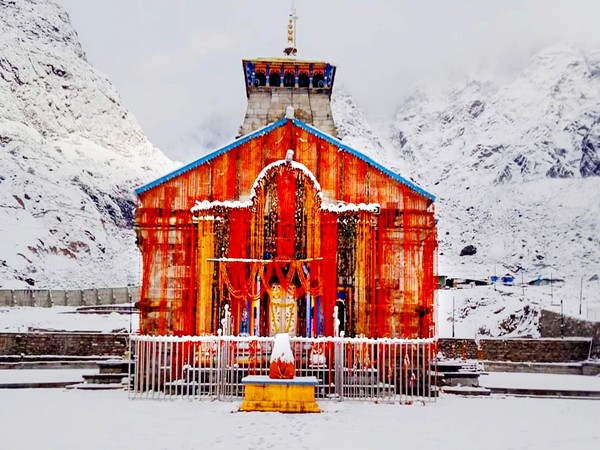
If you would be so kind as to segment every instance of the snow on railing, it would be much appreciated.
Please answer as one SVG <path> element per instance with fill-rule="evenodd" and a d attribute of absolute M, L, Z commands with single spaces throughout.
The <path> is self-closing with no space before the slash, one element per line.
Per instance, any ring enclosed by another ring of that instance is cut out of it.
<path fill-rule="evenodd" d="M 435 400 L 437 395 L 435 358 L 437 339 L 391 339 L 349 338 L 337 337 L 306 338 L 298 337 L 290 338 L 296 366 L 296 376 L 315 376 L 319 382 L 315 392 L 317 399 L 341 401 L 345 399 L 385 402 L 409 403 Z M 243 397 L 242 378 L 248 375 L 268 375 L 270 355 L 274 344 L 274 337 L 212 335 L 179 337 L 171 336 L 132 336 L 131 341 L 135 364 L 130 391 L 130 398 L 237 400 Z"/>

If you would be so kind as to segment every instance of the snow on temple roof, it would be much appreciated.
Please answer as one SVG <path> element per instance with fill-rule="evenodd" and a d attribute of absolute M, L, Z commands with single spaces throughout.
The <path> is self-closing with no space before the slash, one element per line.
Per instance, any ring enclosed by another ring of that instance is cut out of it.
<path fill-rule="evenodd" d="M 322 196 L 320 184 L 317 180 L 314 175 L 306 166 L 301 163 L 297 161 L 286 162 L 285 160 L 278 160 L 271 163 L 264 167 L 259 174 L 254 182 L 250 192 L 250 198 L 253 199 L 255 195 L 256 188 L 262 178 L 264 178 L 269 171 L 275 167 L 282 165 L 290 164 L 294 168 L 298 169 L 303 172 L 307 177 L 311 179 L 316 190 L 319 191 L 319 196 L 322 201 Z"/>
<path fill-rule="evenodd" d="M 216 207 L 220 207 L 220 206 L 233 209 L 238 208 L 247 208 L 251 207 L 252 203 L 251 201 L 246 201 L 242 202 L 238 201 L 212 201 L 205 200 L 201 201 L 196 201 L 196 204 L 189 210 L 193 213 L 201 211 L 210 210 Z"/>
<path fill-rule="evenodd" d="M 276 167 L 284 165 L 288 165 L 303 172 L 313 183 L 315 188 L 319 193 L 319 197 L 322 201 L 322 194 L 320 185 L 310 170 L 301 163 L 294 161 L 288 162 L 284 160 L 279 160 L 265 166 L 258 175 L 254 182 L 250 192 L 250 199 L 243 202 L 237 201 L 210 201 L 206 200 L 200 201 L 196 201 L 196 204 L 189 210 L 193 213 L 201 211 L 209 210 L 216 207 L 237 208 L 248 208 L 252 206 L 253 199 L 256 195 L 256 188 L 260 182 L 266 175 L 271 170 Z"/>
<path fill-rule="evenodd" d="M 435 201 L 435 196 L 409 180 L 378 163 L 372 159 L 347 145 L 338 139 L 302 121 L 295 118 L 289 119 L 283 118 L 264 127 L 258 129 L 213 152 L 145 185 L 138 187 L 135 191 L 137 196 L 149 190 L 197 167 L 212 160 L 217 157 L 257 137 L 267 134 L 291 121 L 296 126 L 336 146 L 341 150 L 351 154 L 380 171 L 394 180 L 403 184 L 419 194 L 430 199 L 431 201 Z M 320 186 L 317 182 L 315 186 Z"/>
<path fill-rule="evenodd" d="M 339 202 L 339 203 L 322 204 L 322 209 L 328 211 L 335 213 L 342 213 L 351 211 L 355 212 L 360 211 L 365 211 L 373 213 L 378 213 L 380 210 L 380 205 L 377 203 L 369 203 L 371 204 L 359 203 L 359 204 Z"/>
<path fill-rule="evenodd" d="M 260 62 L 274 62 L 282 64 L 324 64 L 336 65 L 330 61 L 326 61 L 316 58 L 307 58 L 285 57 L 258 57 L 256 58 L 244 58 L 243 61 Z"/>
<path fill-rule="evenodd" d="M 356 204 L 352 203 L 339 202 L 337 203 L 323 203 L 321 207 L 323 210 L 338 214 L 353 211 L 351 212 L 365 211 L 373 213 L 378 213 L 380 210 L 380 205 L 377 203 L 371 203 L 367 204 L 363 203 Z M 196 201 L 196 204 L 189 210 L 193 213 L 204 211 L 208 211 L 218 207 L 223 207 L 231 209 L 242 208 L 248 208 L 252 207 L 252 200 L 242 202 L 238 201 L 212 201 L 204 200 L 202 201 Z M 251 199 L 255 196 L 255 191 L 253 187 Z M 318 193 L 322 197 L 321 192 Z"/>

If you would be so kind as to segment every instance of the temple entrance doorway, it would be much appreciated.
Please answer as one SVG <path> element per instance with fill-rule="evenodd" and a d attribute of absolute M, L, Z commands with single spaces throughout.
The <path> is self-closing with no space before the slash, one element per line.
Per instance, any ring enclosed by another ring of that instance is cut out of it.
<path fill-rule="evenodd" d="M 273 336 L 279 333 L 287 333 L 291 336 L 296 336 L 297 314 L 298 310 L 295 295 L 295 290 L 285 291 L 280 284 L 275 283 L 270 285 L 268 315 L 269 313 L 269 336 Z"/>

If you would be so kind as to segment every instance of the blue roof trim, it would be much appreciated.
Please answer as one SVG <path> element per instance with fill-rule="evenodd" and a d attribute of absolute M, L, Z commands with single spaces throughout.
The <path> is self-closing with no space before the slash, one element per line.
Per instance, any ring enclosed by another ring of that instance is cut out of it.
<path fill-rule="evenodd" d="M 291 119 L 295 125 L 337 146 L 341 149 L 353 155 L 376 168 L 393 179 L 407 186 L 416 192 L 428 198 L 432 201 L 435 201 L 435 196 L 417 185 L 416 184 L 376 162 L 367 156 L 353 149 L 334 137 L 323 132 L 306 123 L 294 118 L 295 119 Z"/>
<path fill-rule="evenodd" d="M 145 185 L 139 187 L 134 191 L 137 196 L 159 185 L 195 168 L 261 135 L 269 132 L 284 125 L 290 119 L 282 118 L 276 122 L 272 123 L 238 139 L 230 144 L 161 177 Z M 395 180 L 407 186 L 416 192 L 434 201 L 436 197 L 409 180 L 396 173 L 376 162 L 367 156 L 348 146 L 333 136 L 329 135 L 306 123 L 297 119 L 291 119 L 294 124 L 310 133 L 323 139 L 369 164 Z"/>
<path fill-rule="evenodd" d="M 237 147 L 261 135 L 269 132 L 284 125 L 288 119 L 284 118 L 276 122 L 272 123 L 238 139 L 230 144 L 186 165 L 159 178 L 145 185 L 139 187 L 134 190 L 135 194 L 139 195 L 165 182 L 191 170 L 227 152 L 232 149 Z"/>

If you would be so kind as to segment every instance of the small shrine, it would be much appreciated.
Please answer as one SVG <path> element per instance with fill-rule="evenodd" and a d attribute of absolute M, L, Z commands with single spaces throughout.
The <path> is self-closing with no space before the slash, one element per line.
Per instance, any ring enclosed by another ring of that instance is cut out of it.
<path fill-rule="evenodd" d="M 294 413 L 311 413 L 320 412 L 315 396 L 315 388 L 318 384 L 318 379 L 314 376 L 295 377 L 295 363 L 289 340 L 289 335 L 285 333 L 275 335 L 275 341 L 270 360 L 269 375 L 249 375 L 242 379 L 244 386 L 244 398 L 239 410 L 244 412 L 257 411 L 264 411 Z"/>

